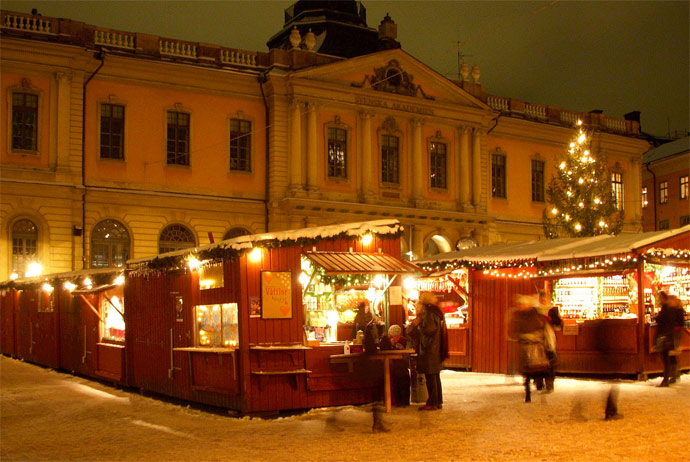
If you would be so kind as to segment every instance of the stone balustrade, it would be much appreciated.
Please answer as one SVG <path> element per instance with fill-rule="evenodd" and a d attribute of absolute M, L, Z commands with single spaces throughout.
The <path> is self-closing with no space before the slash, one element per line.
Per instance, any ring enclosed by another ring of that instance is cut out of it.
<path fill-rule="evenodd" d="M 109 47 L 114 47 L 135 50 L 135 34 L 112 31 L 100 29 L 96 29 L 94 32 L 94 44 Z"/>
<path fill-rule="evenodd" d="M 257 54 L 238 50 L 226 49 L 221 49 L 221 62 L 225 64 L 233 64 L 247 66 L 257 66 Z"/>
<path fill-rule="evenodd" d="M 54 25 L 55 20 L 36 15 L 6 12 L 2 11 L 2 27 L 18 31 L 48 34 L 55 34 Z"/>
<path fill-rule="evenodd" d="M 192 58 L 197 58 L 197 48 L 196 44 L 174 40 L 162 39 L 160 41 L 160 53 L 163 55 L 169 55 L 177 57 Z"/>

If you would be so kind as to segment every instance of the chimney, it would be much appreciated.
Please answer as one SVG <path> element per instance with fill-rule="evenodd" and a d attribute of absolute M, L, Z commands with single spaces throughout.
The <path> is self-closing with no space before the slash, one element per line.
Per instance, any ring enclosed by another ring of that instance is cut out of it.
<path fill-rule="evenodd" d="M 630 121 L 635 121 L 639 123 L 640 121 L 640 111 L 633 111 L 626 114 L 624 114 L 624 119 Z"/>
<path fill-rule="evenodd" d="M 397 36 L 397 25 L 391 18 L 388 13 L 381 22 L 378 29 L 378 34 L 379 40 L 384 40 L 388 39 L 392 40 L 396 40 Z"/>

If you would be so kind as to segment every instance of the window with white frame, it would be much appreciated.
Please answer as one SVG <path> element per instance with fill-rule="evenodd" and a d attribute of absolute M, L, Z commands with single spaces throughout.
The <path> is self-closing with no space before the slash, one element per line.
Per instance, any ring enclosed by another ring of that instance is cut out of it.
<path fill-rule="evenodd" d="M 624 197 L 623 182 L 623 177 L 622 173 L 618 172 L 612 172 L 611 175 L 612 193 L 613 197 L 614 205 L 617 210 L 623 210 Z"/>
<path fill-rule="evenodd" d="M 195 326 L 196 346 L 205 347 L 236 347 L 239 341 L 238 320 L 238 307 L 237 303 L 222 303 L 224 304 L 202 305 L 195 306 Z"/>
<path fill-rule="evenodd" d="M 14 92 L 12 95 L 12 122 L 11 145 L 13 150 L 32 151 L 37 151 L 38 121 L 38 108 L 39 98 L 36 94 L 24 92 Z"/>
<path fill-rule="evenodd" d="M 122 267 L 129 257 L 130 245 L 130 239 L 128 231 L 123 224 L 115 220 L 108 219 L 100 222 L 95 226 L 92 232 L 91 243 L 91 268 Z"/>
<path fill-rule="evenodd" d="M 251 153 L 252 121 L 234 118 L 230 120 L 230 171 L 236 171 L 251 172 Z"/>
<path fill-rule="evenodd" d="M 167 111 L 167 165 L 190 165 L 189 152 L 190 154 L 190 116 L 188 113 L 173 111 Z"/>
<path fill-rule="evenodd" d="M 115 104 L 103 103 L 100 106 L 100 157 L 110 159 L 123 159 L 124 157 L 124 106 Z"/>
<path fill-rule="evenodd" d="M 30 219 L 20 219 L 14 223 L 11 230 L 12 248 L 12 271 L 22 276 L 25 274 L 29 264 L 36 261 L 38 256 L 38 231 L 36 226 Z"/>
<path fill-rule="evenodd" d="M 686 199 L 688 199 L 689 190 L 689 186 L 688 182 L 689 178 L 688 174 L 680 177 L 679 182 L 679 197 L 681 200 Z"/>
<path fill-rule="evenodd" d="M 328 127 L 327 132 L 328 139 L 327 142 L 328 149 L 327 154 L 327 173 L 329 178 L 347 178 L 347 130 L 335 127 Z"/>
<path fill-rule="evenodd" d="M 193 233 L 185 226 L 178 224 L 173 224 L 165 227 L 161 233 L 159 240 L 159 253 L 164 253 L 193 247 L 197 244 Z"/>
<path fill-rule="evenodd" d="M 431 141 L 429 145 L 430 151 L 430 186 L 434 188 L 447 189 L 447 144 L 445 143 L 435 141 Z"/>
<path fill-rule="evenodd" d="M 664 204 L 668 203 L 669 195 L 668 181 L 664 180 L 659 183 L 659 204 Z"/>

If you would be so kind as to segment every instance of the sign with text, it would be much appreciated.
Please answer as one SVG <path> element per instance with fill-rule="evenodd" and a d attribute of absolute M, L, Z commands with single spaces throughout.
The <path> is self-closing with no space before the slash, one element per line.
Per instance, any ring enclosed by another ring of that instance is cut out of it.
<path fill-rule="evenodd" d="M 579 333 L 579 325 L 577 324 L 564 324 L 563 327 L 563 335 L 578 335 Z"/>
<path fill-rule="evenodd" d="M 288 319 L 292 318 L 292 274 L 288 271 L 279 272 L 275 271 L 261 271 L 261 315 L 262 319 Z"/>

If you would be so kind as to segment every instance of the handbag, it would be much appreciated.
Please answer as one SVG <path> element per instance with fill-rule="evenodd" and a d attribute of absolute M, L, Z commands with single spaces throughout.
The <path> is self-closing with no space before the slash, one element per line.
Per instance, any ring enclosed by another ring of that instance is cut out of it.
<path fill-rule="evenodd" d="M 531 373 L 544 372 L 548 370 L 550 366 L 550 363 L 546 354 L 545 348 L 542 343 L 526 343 L 521 345 L 521 349 L 520 368 L 522 373 Z"/>

